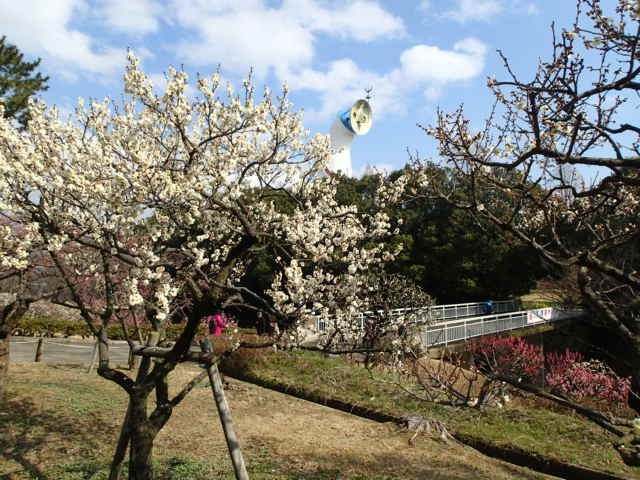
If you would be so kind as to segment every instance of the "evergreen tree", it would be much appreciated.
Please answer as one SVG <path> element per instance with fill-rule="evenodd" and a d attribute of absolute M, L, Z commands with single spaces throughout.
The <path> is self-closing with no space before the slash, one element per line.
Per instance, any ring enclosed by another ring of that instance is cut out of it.
<path fill-rule="evenodd" d="M 4 105 L 4 117 L 14 117 L 24 126 L 29 118 L 26 110 L 28 98 L 38 91 L 43 91 L 49 88 L 46 84 L 49 78 L 33 71 L 40 65 L 40 59 L 30 62 L 24 61 L 24 56 L 17 47 L 6 42 L 6 37 L 2 36 L 0 40 L 0 98 Z"/>
<path fill-rule="evenodd" d="M 480 222 L 461 211 L 457 210 L 443 200 L 427 196 L 410 199 L 408 195 L 405 204 L 386 208 L 391 219 L 402 220 L 398 235 L 387 241 L 402 245 L 402 252 L 386 267 L 390 273 L 400 274 L 419 286 L 439 303 L 455 303 L 507 298 L 527 293 L 535 286 L 535 282 L 549 273 L 532 248 L 518 244 L 513 237 L 503 235 L 489 222 Z M 372 210 L 377 183 L 374 176 L 365 176 L 360 179 L 341 177 L 337 198 L 341 203 L 357 205 L 362 212 Z M 434 167 L 430 175 L 432 186 L 458 182 L 451 170 Z M 498 204 L 500 200 L 486 195 L 483 200 L 488 204 Z M 403 170 L 397 170 L 389 175 L 392 180 L 403 174 Z M 469 197 L 463 188 L 458 188 L 457 195 L 463 198 Z"/>

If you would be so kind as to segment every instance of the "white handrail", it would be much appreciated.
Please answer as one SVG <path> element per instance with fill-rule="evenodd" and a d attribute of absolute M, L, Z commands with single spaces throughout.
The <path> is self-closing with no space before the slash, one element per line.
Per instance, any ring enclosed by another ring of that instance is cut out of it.
<path fill-rule="evenodd" d="M 425 326 L 423 333 L 423 343 L 425 347 L 431 347 L 451 344 L 472 338 L 548 323 L 570 318 L 574 318 L 584 315 L 585 310 L 579 309 L 544 308 L 544 309 L 525 310 L 500 314 L 472 317 L 459 320 L 452 320 Z"/>
<path fill-rule="evenodd" d="M 522 310 L 496 314 L 448 319 L 425 325 L 422 330 L 422 341 L 425 348 L 447 345 L 486 335 L 491 335 L 514 330 L 581 316 L 585 313 L 584 309 L 541 308 L 543 309 Z M 326 331 L 330 326 L 323 321 L 319 326 L 319 332 Z M 433 318 L 431 310 L 426 308 L 427 321 Z M 399 313 L 411 309 L 398 309 L 394 311 Z M 362 322 L 365 315 L 361 313 L 359 316 Z"/>
<path fill-rule="evenodd" d="M 410 311 L 418 311 L 425 310 L 429 318 L 440 320 L 455 319 L 476 316 L 483 313 L 487 307 L 488 302 L 472 302 L 466 303 L 437 305 L 415 308 L 403 308 L 393 309 L 389 311 L 391 317 L 397 316 Z M 502 301 L 491 301 L 493 311 L 490 313 L 500 313 L 513 311 L 518 309 L 519 305 L 519 300 L 504 300 Z M 332 317 L 323 321 L 318 317 L 315 321 L 316 331 L 325 332 Z M 355 314 L 355 318 L 359 318 L 362 323 L 365 316 L 384 313 L 382 309 L 377 311 L 366 311 Z M 464 312 L 460 311 L 461 307 L 464 307 Z"/>

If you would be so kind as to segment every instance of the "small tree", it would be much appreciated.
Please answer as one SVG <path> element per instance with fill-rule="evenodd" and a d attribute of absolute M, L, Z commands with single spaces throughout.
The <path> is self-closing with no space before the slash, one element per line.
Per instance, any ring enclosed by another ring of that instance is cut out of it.
<path fill-rule="evenodd" d="M 24 57 L 17 47 L 6 42 L 6 36 L 1 36 L 0 41 L 0 99 L 4 104 L 4 116 L 17 119 L 22 126 L 26 125 L 28 118 L 27 107 L 29 98 L 39 91 L 43 91 L 49 88 L 46 84 L 49 78 L 39 73 L 33 73 L 40 64 L 40 59 L 31 62 L 25 61 Z"/>
<path fill-rule="evenodd" d="M 57 111 L 36 100 L 30 104 L 28 128 L 22 133 L 8 120 L 0 120 L 0 211 L 21 230 L 9 229 L 6 233 L 13 247 L 3 252 L 3 268 L 28 269 L 30 256 L 14 252 L 45 251 L 65 289 L 69 307 L 76 308 L 99 341 L 99 375 L 118 384 L 129 397 L 128 411 L 113 465 L 112 478 L 116 478 L 126 447 L 130 444 L 129 479 L 152 479 L 152 444 L 172 412 L 204 374 L 197 376 L 172 397 L 169 393 L 167 376 L 181 361 L 217 362 L 215 354 L 193 354 L 190 349 L 202 318 L 230 306 L 252 312 L 262 311 L 277 318 L 286 329 L 281 339 L 293 344 L 303 340 L 298 333 L 316 314 L 338 318 L 341 325 L 348 325 L 353 313 L 366 308 L 364 276 L 393 256 L 380 240 L 391 233 L 390 219 L 383 213 L 362 214 L 355 207 L 337 205 L 335 181 L 322 175 L 330 154 L 328 139 L 320 135 L 309 139 L 298 114 L 292 112 L 286 90 L 275 101 L 268 90 L 257 100 L 249 78 L 238 95 L 228 85 L 225 100 L 221 100 L 219 75 L 197 79 L 198 98 L 188 99 L 186 73 L 169 68 L 165 93 L 156 95 L 149 79 L 138 67 L 138 61 L 131 53 L 125 76 L 126 104 L 116 107 L 109 99 L 78 106 L 75 121 L 61 122 Z M 131 341 L 132 348 L 145 358 L 135 379 L 109 365 L 108 325 L 147 324 L 158 335 L 159 347 L 146 349 Z M 267 298 L 252 291 L 240 282 L 252 260 L 265 251 L 271 252 L 278 270 Z M 182 331 L 174 344 L 166 343 L 164 332 L 168 322 L 181 323 Z M 397 198 L 402 185 L 380 185 L 381 203 Z M 229 344 L 230 351 L 241 344 L 237 339 Z"/>
<path fill-rule="evenodd" d="M 395 383 L 404 392 L 419 400 L 463 407 L 483 408 L 502 405 L 514 393 L 521 395 L 525 392 L 576 412 L 618 437 L 614 443 L 625 462 L 631 465 L 639 465 L 640 457 L 635 438 L 635 422 L 617 415 L 621 411 L 628 413 L 628 401 L 631 393 L 630 379 L 621 377 L 603 363 L 596 360 L 585 361 L 579 353 L 568 350 L 545 355 L 541 347 L 529 343 L 523 338 L 513 337 L 487 336 L 475 340 L 462 352 L 442 352 L 439 358 L 431 358 L 427 355 L 418 356 L 409 351 L 402 362 L 397 363 L 406 378 Z M 406 376 L 416 381 L 415 386 L 407 386 Z"/>
<path fill-rule="evenodd" d="M 568 349 L 559 353 L 553 352 L 544 354 L 542 347 L 528 343 L 523 337 L 484 337 L 469 345 L 467 351 L 471 353 L 473 362 L 482 372 L 491 377 L 506 379 L 517 385 L 524 383 L 544 389 L 573 401 L 594 400 L 606 409 L 622 407 L 626 407 L 630 396 L 630 379 L 620 377 L 601 361 L 593 359 L 587 361 L 581 354 Z"/>

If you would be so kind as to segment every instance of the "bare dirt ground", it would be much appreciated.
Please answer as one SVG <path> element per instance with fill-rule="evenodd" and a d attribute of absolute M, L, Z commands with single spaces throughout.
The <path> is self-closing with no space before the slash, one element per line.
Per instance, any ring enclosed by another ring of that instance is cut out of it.
<path fill-rule="evenodd" d="M 237 432 L 250 465 L 260 464 L 259 472 L 251 478 L 332 479 L 528 479 L 551 478 L 482 455 L 470 448 L 455 444 L 450 445 L 424 437 L 418 439 L 413 447 L 407 443 L 412 433 L 400 431 L 395 426 L 373 422 L 252 385 L 231 380 L 227 395 L 236 423 Z M 0 405 L 0 479 L 12 480 L 26 478 L 23 474 L 29 471 L 33 478 L 50 478 L 46 472 L 63 463 L 90 461 L 106 464 L 124 412 L 125 398 L 116 386 L 94 375 L 89 376 L 76 366 L 12 365 L 9 401 Z M 204 383 L 193 391 L 177 410 L 158 438 L 154 454 L 160 459 L 184 455 L 197 460 L 228 464 L 224 439 L 208 384 Z M 177 386 L 198 371 L 194 368 L 182 368 L 173 376 L 172 384 Z"/>

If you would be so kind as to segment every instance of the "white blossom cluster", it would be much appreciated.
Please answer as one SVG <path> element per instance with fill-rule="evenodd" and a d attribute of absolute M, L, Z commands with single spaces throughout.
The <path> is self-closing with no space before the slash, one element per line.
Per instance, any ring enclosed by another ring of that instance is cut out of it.
<path fill-rule="evenodd" d="M 271 294 L 283 311 L 296 319 L 300 328 L 292 331 L 292 342 L 303 340 L 300 331 L 311 333 L 316 337 L 319 333 L 321 342 L 336 340 L 334 333 L 339 331 L 339 341 L 357 345 L 362 336 L 362 325 L 358 313 L 370 308 L 372 300 L 369 289 L 370 280 L 382 271 L 382 266 L 397 256 L 400 246 L 390 248 L 384 240 L 390 235 L 397 234 L 397 227 L 383 210 L 386 205 L 399 201 L 406 186 L 406 178 L 401 177 L 392 184 L 379 177 L 379 186 L 377 190 L 376 211 L 366 215 L 357 211 L 356 206 L 340 206 L 335 199 L 335 185 L 330 182 L 315 182 L 313 186 L 316 196 L 315 202 L 331 215 L 320 215 L 316 212 L 310 212 L 308 206 L 298 209 L 289 215 L 291 222 L 282 224 L 283 228 L 281 232 L 297 253 L 298 259 L 290 262 L 275 279 Z M 389 332 L 396 331 L 403 320 L 400 316 L 387 326 Z M 315 331 L 311 326 L 316 326 L 319 321 L 330 326 L 322 332 Z"/>
<path fill-rule="evenodd" d="M 37 100 L 30 103 L 30 124 L 23 132 L 0 114 L 0 209 L 13 226 L 3 226 L 0 248 L 3 268 L 27 268 L 33 236 L 68 282 L 77 287 L 73 301 L 87 301 L 85 312 L 103 318 L 114 312 L 138 312 L 144 319 L 152 311 L 155 323 L 169 320 L 192 287 L 231 295 L 238 279 L 245 273 L 252 247 L 263 244 L 282 252 L 276 263 L 283 267 L 270 292 L 277 308 L 300 319 L 311 310 L 336 313 L 358 311 L 361 307 L 362 276 L 394 255 L 379 241 L 392 232 L 391 220 L 383 213 L 365 214 L 354 207 L 337 205 L 335 181 L 322 175 L 330 155 L 330 145 L 326 136 L 310 136 L 287 98 L 286 88 L 275 100 L 267 89 L 258 97 L 249 78 L 240 93 L 223 86 L 219 74 L 197 79 L 198 98 L 187 97 L 188 75 L 184 72 L 168 68 L 166 90 L 156 95 L 150 78 L 139 69 L 139 60 L 131 53 L 124 77 L 125 104 L 117 105 L 109 99 L 78 104 L 75 118 L 62 121 L 58 111 Z M 405 186 L 400 182 L 382 188 L 379 203 L 394 201 Z M 290 202 L 293 208 L 282 208 L 282 202 Z"/>

